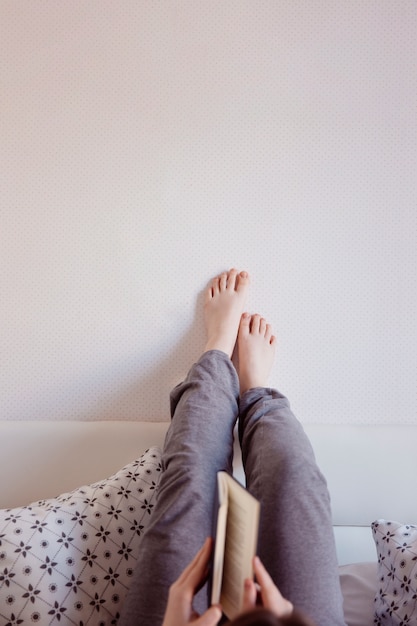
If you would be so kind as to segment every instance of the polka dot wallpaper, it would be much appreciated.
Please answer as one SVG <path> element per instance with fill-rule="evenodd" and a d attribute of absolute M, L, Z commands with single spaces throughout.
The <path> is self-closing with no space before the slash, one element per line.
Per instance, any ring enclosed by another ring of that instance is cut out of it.
<path fill-rule="evenodd" d="M 0 206 L 0 418 L 10 420 L 169 420 L 168 390 L 182 378 L 205 344 L 201 296 L 212 275 L 234 266 L 250 271 L 252 282 L 248 311 L 263 313 L 273 325 L 280 344 L 270 383 L 288 396 L 300 421 L 332 423 L 417 423 L 417 63 L 417 4 L 412 0 L 366 0 L 346 2 L 335 0 L 249 0 L 86 1 L 28 3 L 21 0 L 4 0 L 0 6 L 0 134 L 1 189 Z"/>

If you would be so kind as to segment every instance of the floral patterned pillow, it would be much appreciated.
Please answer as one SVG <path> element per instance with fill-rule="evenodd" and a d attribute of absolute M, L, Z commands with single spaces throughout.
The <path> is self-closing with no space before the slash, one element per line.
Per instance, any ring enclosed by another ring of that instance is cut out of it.
<path fill-rule="evenodd" d="M 109 478 L 48 500 L 43 500 L 20 508 L 0 510 L 0 625 L 7 626 L 22 624 L 55 624 L 83 626 L 116 625 L 136 562 L 142 535 L 150 520 L 161 470 L 161 450 L 153 446 L 140 457 Z"/>
<path fill-rule="evenodd" d="M 417 525 L 403 524 L 394 521 L 378 520 L 372 523 L 372 531 L 378 555 L 378 590 L 375 599 L 375 623 L 379 626 L 404 626 L 417 623 Z"/>

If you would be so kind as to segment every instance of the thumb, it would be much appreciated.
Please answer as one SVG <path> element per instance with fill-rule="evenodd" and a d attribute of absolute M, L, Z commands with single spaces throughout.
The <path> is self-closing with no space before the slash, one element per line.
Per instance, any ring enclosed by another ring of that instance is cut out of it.
<path fill-rule="evenodd" d="M 221 609 L 219 605 L 213 605 L 202 615 L 196 620 L 197 621 L 192 622 L 193 626 L 216 626 L 222 617 L 222 613 Z"/>
<path fill-rule="evenodd" d="M 242 608 L 244 611 L 248 611 L 252 609 L 256 606 L 257 592 L 255 584 L 253 580 L 249 579 L 245 579 L 244 583 L 243 604 Z"/>

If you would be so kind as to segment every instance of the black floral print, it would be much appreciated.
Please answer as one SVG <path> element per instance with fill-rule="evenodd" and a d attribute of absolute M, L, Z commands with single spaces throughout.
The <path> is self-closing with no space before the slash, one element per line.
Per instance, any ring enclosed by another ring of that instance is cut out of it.
<path fill-rule="evenodd" d="M 43 500 L 25 507 L 0 512 L 0 625 L 5 626 L 43 624 L 61 624 L 65 626 L 97 626 L 101 624 L 117 624 L 120 608 L 129 586 L 143 534 L 151 518 L 160 472 L 160 449 L 153 448 L 108 479 L 49 500 Z"/>
<path fill-rule="evenodd" d="M 378 520 L 372 524 L 372 530 L 376 547 L 378 552 L 378 576 L 380 585 L 375 600 L 375 616 L 374 623 L 378 626 L 406 626 L 417 622 L 417 578 L 415 570 L 415 563 L 417 559 L 417 526 L 405 525 L 392 521 Z"/>

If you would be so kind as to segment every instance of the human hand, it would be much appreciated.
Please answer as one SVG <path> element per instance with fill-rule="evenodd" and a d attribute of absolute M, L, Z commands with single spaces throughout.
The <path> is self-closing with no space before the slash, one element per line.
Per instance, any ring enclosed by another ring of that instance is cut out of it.
<path fill-rule="evenodd" d="M 257 585 L 252 579 L 246 579 L 245 583 L 243 603 L 243 612 L 251 610 L 259 604 L 259 599 L 262 606 L 272 612 L 278 617 L 285 617 L 291 615 L 294 607 L 291 602 L 284 598 L 274 583 L 271 577 L 258 557 L 255 557 L 253 562 Z"/>
<path fill-rule="evenodd" d="M 170 586 L 168 601 L 164 619 L 163 626 L 185 626 L 192 623 L 195 626 L 216 626 L 222 616 L 222 612 L 219 606 L 213 605 L 201 616 L 193 610 L 192 604 L 194 595 L 199 591 L 206 581 L 208 576 L 208 565 L 212 548 L 212 540 L 208 537 L 203 546 L 191 562 L 176 581 Z"/>

